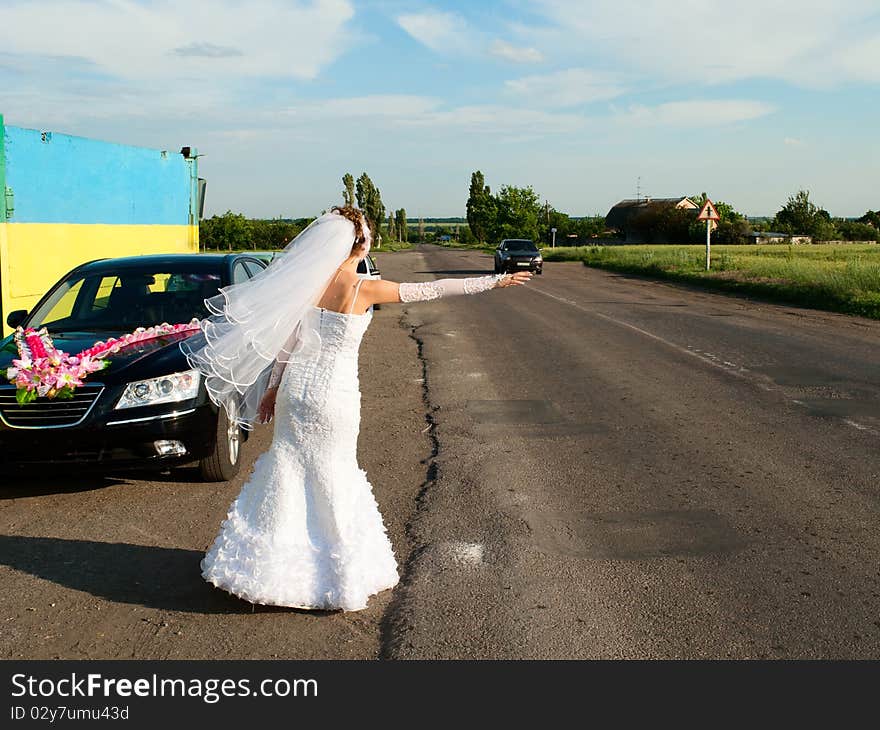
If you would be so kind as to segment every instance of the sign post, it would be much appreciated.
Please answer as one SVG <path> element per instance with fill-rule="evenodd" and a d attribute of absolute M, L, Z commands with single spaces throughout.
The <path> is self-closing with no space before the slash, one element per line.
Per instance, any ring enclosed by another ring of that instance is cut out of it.
<path fill-rule="evenodd" d="M 711 200 L 707 198 L 706 202 L 697 216 L 697 220 L 704 220 L 706 223 L 706 271 L 710 271 L 711 259 L 711 232 L 713 228 L 717 226 L 718 221 L 720 221 L 720 217 Z"/>
<path fill-rule="evenodd" d="M 557 228 L 553 227 L 552 229 L 551 227 L 552 237 L 552 242 L 551 247 L 555 247 L 555 243 L 556 237 Z"/>

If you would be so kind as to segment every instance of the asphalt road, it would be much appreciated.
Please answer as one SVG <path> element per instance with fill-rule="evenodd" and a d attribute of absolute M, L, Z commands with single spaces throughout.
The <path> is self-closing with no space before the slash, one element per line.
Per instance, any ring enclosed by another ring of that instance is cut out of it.
<path fill-rule="evenodd" d="M 576 263 L 549 263 L 527 286 L 448 300 L 385 306 L 376 314 L 360 350 L 363 405 L 360 457 L 374 487 L 405 577 L 397 588 L 374 597 L 365 611 L 345 614 L 250 606 L 202 582 L 197 564 L 247 473 L 228 485 L 199 485 L 188 474 L 7 482 L 0 487 L 0 657 L 197 658 L 351 657 L 422 658 L 880 657 L 880 539 L 877 532 L 880 485 L 880 323 L 760 303 L 585 268 Z M 489 273 L 492 260 L 484 254 L 422 246 L 414 251 L 377 255 L 383 277 L 400 281 Z M 248 464 L 268 443 L 268 429 L 261 429 L 245 448 Z"/>
<path fill-rule="evenodd" d="M 746 301 L 584 268 L 577 263 L 556 263 L 526 286 L 476 297 L 410 306 L 408 315 L 426 362 L 429 400 L 439 451 L 433 462 L 436 474 L 413 521 L 416 552 L 386 621 L 383 648 L 390 657 L 880 657 L 880 540 L 877 529 L 880 488 L 880 323 Z M 492 260 L 479 253 L 424 248 L 422 273 L 425 277 L 483 273 Z"/>

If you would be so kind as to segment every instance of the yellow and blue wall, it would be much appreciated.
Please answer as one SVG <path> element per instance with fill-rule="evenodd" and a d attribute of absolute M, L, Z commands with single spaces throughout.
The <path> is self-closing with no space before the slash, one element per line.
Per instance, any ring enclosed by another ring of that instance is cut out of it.
<path fill-rule="evenodd" d="M 0 313 L 4 336 L 10 332 L 5 321 L 9 311 L 30 308 L 62 276 L 76 265 L 99 258 L 155 253 L 198 252 L 199 190 L 196 155 L 134 147 L 50 132 L 6 126 L 0 114 Z"/>

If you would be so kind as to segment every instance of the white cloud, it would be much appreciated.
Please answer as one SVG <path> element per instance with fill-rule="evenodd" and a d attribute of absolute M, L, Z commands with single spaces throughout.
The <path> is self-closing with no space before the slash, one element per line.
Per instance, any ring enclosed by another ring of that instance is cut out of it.
<path fill-rule="evenodd" d="M 473 49 L 469 41 L 470 31 L 469 27 L 465 20 L 457 14 L 432 10 L 427 12 L 400 15 L 396 19 L 399 26 L 417 41 L 435 52 L 447 52 Z"/>
<path fill-rule="evenodd" d="M 573 68 L 542 75 L 532 75 L 504 82 L 507 91 L 524 98 L 534 105 L 544 107 L 567 107 L 576 106 L 596 101 L 610 99 L 622 95 L 626 90 L 614 76 L 584 68 Z"/>
<path fill-rule="evenodd" d="M 499 105 L 474 105 L 457 107 L 447 110 L 438 109 L 397 121 L 402 125 L 430 127 L 437 130 L 456 130 L 478 132 L 482 131 L 501 136 L 517 135 L 520 139 L 524 135 L 530 139 L 555 134 L 562 134 L 582 129 L 589 122 L 585 117 L 574 114 L 553 113 L 540 110 L 518 108 Z"/>
<path fill-rule="evenodd" d="M 441 103 L 438 99 L 423 96 L 399 94 L 376 94 L 367 96 L 325 99 L 303 103 L 299 102 L 281 112 L 291 118 L 312 119 L 336 119 L 343 121 L 353 118 L 375 118 L 387 121 L 406 120 L 433 112 Z"/>
<path fill-rule="evenodd" d="M 589 120 L 580 115 L 489 104 L 481 105 L 445 106 L 442 100 L 434 97 L 410 95 L 381 95 L 327 99 L 318 101 L 294 104 L 281 113 L 291 123 L 337 123 L 345 127 L 352 118 L 360 125 L 372 125 L 385 128 L 390 126 L 429 130 L 431 134 L 449 132 L 488 132 L 494 135 L 527 135 L 531 138 L 574 131 L 583 128 Z"/>
<path fill-rule="evenodd" d="M 490 54 L 498 58 L 515 63 L 529 64 L 542 62 L 544 58 L 543 54 L 536 48 L 511 44 L 505 41 L 496 39 L 490 46 L 489 50 Z"/>
<path fill-rule="evenodd" d="M 860 81 L 873 82 L 880 82 L 880 31 L 873 36 L 856 43 L 849 44 L 843 48 L 838 62 L 840 67 L 852 78 Z"/>
<path fill-rule="evenodd" d="M 633 105 L 618 115 L 618 121 L 639 126 L 669 126 L 683 128 L 720 126 L 755 119 L 772 113 L 775 109 L 772 105 L 760 101 L 742 100 L 692 100 L 666 103 L 654 106 Z"/>
<path fill-rule="evenodd" d="M 355 13 L 350 0 L 315 0 L 311 2 L 287 2 L 283 0 L 216 0 L 208 7 L 199 3 L 158 0 L 145 4 L 124 0 L 44 0 L 39 3 L 22 0 L 4 2 L 0 27 L 0 46 L 8 58 L 24 60 L 35 57 L 72 57 L 90 64 L 93 74 L 131 81 L 147 81 L 158 86 L 174 83 L 188 86 L 197 94 L 203 89 L 195 84 L 207 81 L 228 84 L 235 79 L 260 76 L 312 79 L 351 45 L 346 26 Z"/>
<path fill-rule="evenodd" d="M 789 146 L 798 147 L 804 145 L 804 141 L 800 138 L 786 137 L 783 141 L 784 145 Z"/>
<path fill-rule="evenodd" d="M 774 78 L 809 86 L 824 86 L 848 80 L 880 80 L 880 38 L 876 0 L 848 0 L 834 4 L 823 0 L 802 0 L 798 2 L 767 2 L 763 0 L 687 0 L 674 6 L 665 0 L 547 0 L 534 0 L 534 9 L 546 19 L 547 27 L 519 31 L 530 39 L 541 38 L 543 46 L 580 54 L 587 48 L 594 54 L 614 61 L 618 67 L 640 71 L 648 77 L 673 82 L 720 83 L 752 78 Z"/>

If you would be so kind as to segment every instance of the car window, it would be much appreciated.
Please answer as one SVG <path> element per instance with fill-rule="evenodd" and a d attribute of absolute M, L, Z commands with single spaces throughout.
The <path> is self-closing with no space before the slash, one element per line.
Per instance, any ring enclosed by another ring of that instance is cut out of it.
<path fill-rule="evenodd" d="M 367 265 L 365 259 L 363 259 L 358 262 L 356 269 L 356 272 L 360 274 L 367 274 L 368 272 Z"/>
<path fill-rule="evenodd" d="M 69 318 L 73 314 L 82 290 L 83 280 L 68 282 L 57 291 L 54 301 L 46 303 L 45 322 L 53 322 Z"/>
<path fill-rule="evenodd" d="M 505 250 L 516 251 L 533 251 L 537 250 L 534 243 L 529 240 L 514 240 L 507 242 Z"/>
<path fill-rule="evenodd" d="M 244 261 L 239 260 L 233 265 L 232 276 L 232 283 L 237 284 L 246 281 L 251 277 L 244 265 Z"/>
<path fill-rule="evenodd" d="M 254 276 L 265 268 L 265 267 L 256 261 L 250 260 L 244 260 L 243 263 L 247 272 L 250 278 Z"/>
<path fill-rule="evenodd" d="M 29 326 L 36 327 L 46 326 L 52 331 L 92 330 L 130 330 L 140 326 L 147 327 L 165 322 L 172 324 L 188 322 L 194 317 L 201 318 L 207 316 L 204 299 L 216 295 L 221 284 L 220 272 L 200 270 L 189 265 L 172 271 L 128 270 L 117 273 L 96 273 L 75 275 L 61 284 L 42 305 L 35 309 L 29 320 Z"/>

